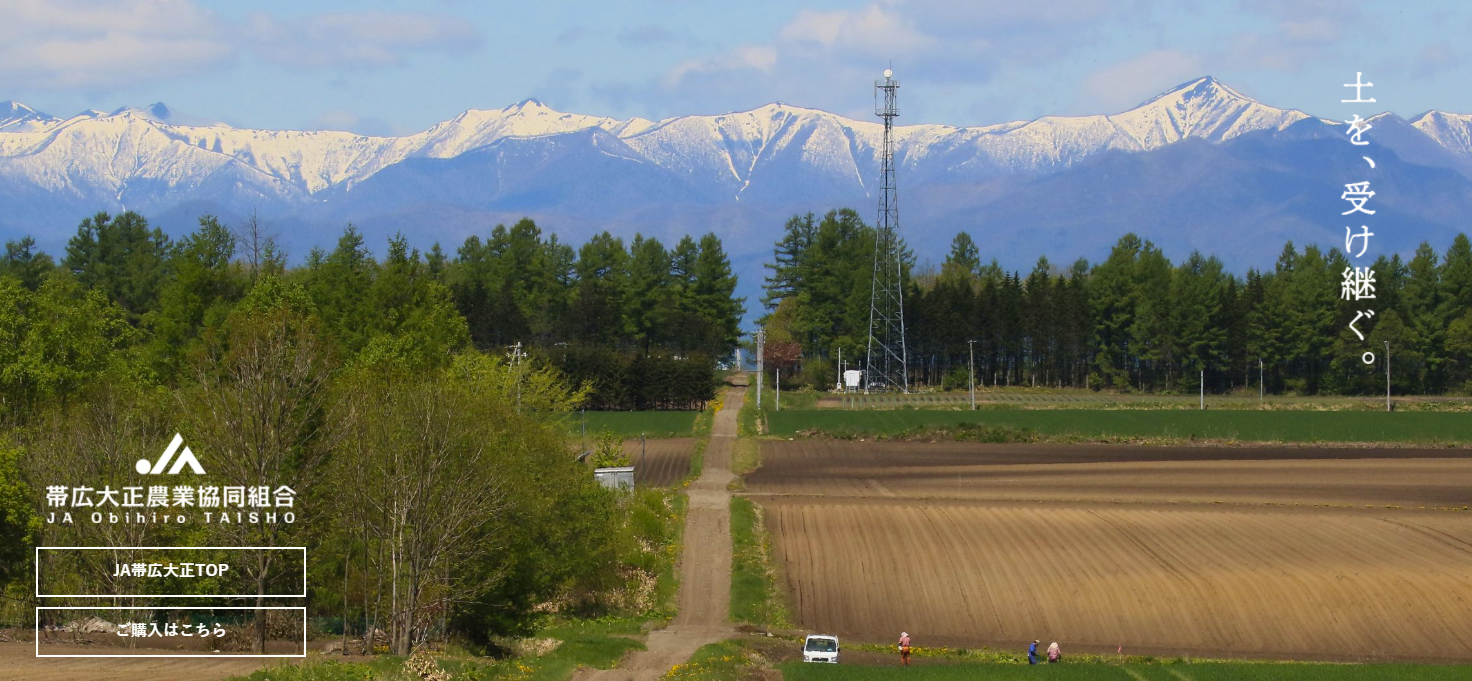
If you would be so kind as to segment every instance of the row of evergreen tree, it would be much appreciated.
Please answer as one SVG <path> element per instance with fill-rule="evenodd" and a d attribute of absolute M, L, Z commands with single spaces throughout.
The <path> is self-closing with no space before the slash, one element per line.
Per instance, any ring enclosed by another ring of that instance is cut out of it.
<path fill-rule="evenodd" d="M 705 375 L 701 386 L 681 386 L 669 396 L 651 394 L 651 385 L 608 386 L 599 394 L 640 396 L 604 406 L 627 409 L 632 404 L 692 404 L 707 400 L 714 380 L 711 359 L 735 348 L 743 302 L 734 296 L 736 281 L 720 240 L 711 233 L 697 240 L 687 237 L 668 250 L 656 239 L 637 236 L 628 244 L 604 232 L 576 250 L 541 231 L 530 219 L 495 228 L 486 240 L 470 236 L 451 259 L 436 245 L 423 254 L 399 235 L 389 240 L 383 259 L 374 259 L 360 233 L 349 225 L 332 250 L 312 250 L 302 267 L 287 268 L 285 255 L 254 221 L 237 231 L 206 215 L 195 232 L 174 241 L 134 212 L 113 216 L 102 213 L 83 220 L 59 262 L 36 249 L 31 237 L 7 243 L 0 276 L 18 289 L 0 325 L 0 335 L 13 341 L 0 348 L 0 387 L 11 404 L 55 396 L 81 385 L 112 349 L 127 348 L 135 366 L 161 384 L 178 384 L 188 354 L 199 350 L 261 276 L 275 276 L 307 291 L 333 353 L 341 358 L 390 355 L 407 365 L 433 365 L 466 346 L 504 353 L 517 343 L 534 355 L 564 355 L 568 346 L 591 345 L 622 353 L 625 364 L 635 356 L 656 356 L 664 364 L 692 359 Z M 572 375 L 573 381 L 605 379 L 615 374 Z M 668 374 L 691 375 L 697 372 L 660 369 Z"/>
<path fill-rule="evenodd" d="M 913 254 L 905 253 L 905 314 L 911 382 L 920 385 L 965 386 L 971 349 L 982 385 L 1068 386 L 1147 391 L 1194 391 L 1204 370 L 1207 391 L 1222 392 L 1264 385 L 1268 392 L 1368 394 L 1385 390 L 1385 342 L 1390 342 L 1394 391 L 1425 394 L 1472 391 L 1472 242 L 1460 233 L 1442 255 L 1423 242 L 1408 263 L 1398 255 L 1380 256 L 1371 265 L 1377 281 L 1374 300 L 1341 300 L 1343 270 L 1359 264 L 1337 250 L 1287 243 L 1271 270 L 1250 269 L 1242 277 L 1227 271 L 1219 259 L 1196 252 L 1175 265 L 1154 244 L 1131 233 L 1120 238 L 1105 261 L 1093 264 L 1082 259 L 1061 268 L 1043 258 L 1026 274 L 984 262 L 972 237 L 961 231 L 941 267 L 915 268 Z M 849 368 L 861 367 L 867 341 L 874 231 L 851 210 L 837 210 L 819 219 L 810 214 L 792 217 L 774 250 L 764 298 L 769 358 L 803 368 L 795 380 L 818 386 L 832 386 L 840 349 Z M 1355 324 L 1366 337 L 1363 341 L 1348 327 L 1362 309 L 1377 313 Z M 1375 353 L 1373 364 L 1364 363 L 1366 350 Z"/>
<path fill-rule="evenodd" d="M 594 236 L 575 251 L 552 235 L 545 239 L 531 219 L 524 219 L 508 229 L 499 225 L 485 242 L 473 235 L 460 248 L 448 279 L 458 305 L 470 321 L 472 338 L 480 345 L 502 345 L 528 340 L 544 346 L 575 342 L 597 346 L 723 355 L 736 347 L 744 301 L 734 296 L 736 281 L 719 237 L 710 232 L 697 240 L 687 234 L 670 250 L 655 238 L 636 235 L 628 244 L 606 232 Z M 434 251 L 431 258 L 444 259 Z"/>

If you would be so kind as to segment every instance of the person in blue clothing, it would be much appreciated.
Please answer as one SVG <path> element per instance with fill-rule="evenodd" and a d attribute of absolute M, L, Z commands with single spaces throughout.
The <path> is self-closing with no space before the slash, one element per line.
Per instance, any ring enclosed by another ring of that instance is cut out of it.
<path fill-rule="evenodd" d="M 1040 640 L 1034 640 L 1030 645 L 1028 649 L 1028 660 L 1030 665 L 1036 665 L 1038 662 L 1038 647 L 1040 643 Z"/>

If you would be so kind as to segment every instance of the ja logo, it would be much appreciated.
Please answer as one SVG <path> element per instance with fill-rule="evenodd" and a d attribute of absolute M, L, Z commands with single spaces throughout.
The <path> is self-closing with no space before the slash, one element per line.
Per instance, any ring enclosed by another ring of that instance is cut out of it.
<path fill-rule="evenodd" d="M 176 434 L 170 444 L 157 462 L 151 462 L 146 459 L 141 459 L 136 462 L 135 468 L 139 474 L 162 474 L 179 449 L 183 442 L 182 434 Z M 187 465 L 194 474 L 201 475 L 206 474 L 194 454 L 188 447 L 184 447 L 180 455 L 171 468 L 166 471 L 170 475 L 178 474 Z"/>

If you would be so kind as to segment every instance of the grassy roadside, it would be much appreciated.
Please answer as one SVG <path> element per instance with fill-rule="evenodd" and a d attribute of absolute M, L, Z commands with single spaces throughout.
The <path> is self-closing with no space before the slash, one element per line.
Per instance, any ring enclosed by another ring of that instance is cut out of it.
<path fill-rule="evenodd" d="M 983 441 L 1122 442 L 1168 443 L 1197 441 L 1303 443 L 1388 443 L 1448 446 L 1472 444 L 1472 420 L 1459 413 L 1431 412 L 1275 411 L 1236 411 L 1052 409 L 1048 410 L 994 409 L 971 412 L 948 410 L 860 411 L 828 410 L 783 411 L 766 414 L 769 433 L 780 438 L 814 433 L 839 438 L 874 436 L 922 437 L 928 432 L 951 433 L 943 439 L 954 439 L 954 431 L 967 430 L 990 432 Z"/>
<path fill-rule="evenodd" d="M 722 407 L 724 395 L 724 391 L 717 391 L 716 396 L 707 403 L 706 409 L 698 412 L 692 425 L 691 432 L 695 437 L 700 438 L 708 437 L 713 426 L 714 416 Z"/>
<path fill-rule="evenodd" d="M 678 561 L 683 541 L 684 521 L 688 503 L 685 495 L 669 488 L 641 489 L 628 499 L 626 510 L 638 546 L 622 547 L 621 563 L 648 576 L 632 579 L 620 592 L 626 595 L 620 608 L 638 608 L 637 616 L 609 616 L 593 619 L 554 617 L 531 638 L 502 643 L 518 653 L 505 659 L 478 656 L 453 645 L 409 659 L 386 655 L 365 661 L 343 661 L 335 656 L 312 655 L 299 663 L 274 666 L 235 680 L 264 681 L 424 681 L 435 668 L 447 674 L 446 679 L 474 681 L 565 681 L 580 667 L 610 668 L 629 651 L 645 649 L 638 639 L 649 624 L 667 621 L 676 613 L 679 580 Z"/>
<path fill-rule="evenodd" d="M 716 397 L 709 403 L 708 407 L 695 421 L 693 431 L 698 440 L 692 453 L 690 463 L 690 469 L 682 486 L 687 486 L 699 477 L 703 471 L 704 453 L 709 441 L 715 415 L 723 406 L 724 392 L 718 392 Z"/>
<path fill-rule="evenodd" d="M 342 661 L 331 656 L 312 655 L 300 663 L 275 666 L 230 681 L 424 681 L 426 672 L 437 669 L 457 681 L 559 681 L 569 678 L 579 667 L 610 668 L 629 650 L 642 650 L 644 645 L 632 637 L 641 631 L 642 619 L 609 618 L 555 624 L 544 628 L 531 642 L 539 645 L 540 649 L 502 660 L 475 656 L 453 647 L 438 652 L 421 652 L 408 659 L 396 656 L 382 656 L 369 661 Z"/>
<path fill-rule="evenodd" d="M 760 440 L 752 438 L 738 438 L 733 445 L 731 469 L 734 474 L 738 476 L 746 475 L 758 469 L 761 465 Z"/>
<path fill-rule="evenodd" d="M 680 580 L 679 557 L 683 551 L 684 530 L 689 498 L 685 494 L 662 490 L 661 494 L 668 494 L 673 516 L 662 521 L 666 531 L 670 533 L 671 541 L 661 550 L 656 575 L 654 602 L 654 609 L 647 615 L 662 617 L 666 619 L 672 618 L 677 611 L 678 600 L 678 589 Z"/>
<path fill-rule="evenodd" d="M 1468 678 L 1472 667 L 1413 664 L 1400 665 L 1380 664 L 1369 665 L 1305 663 L 1286 663 L 1195 662 L 1172 664 L 1113 664 L 1103 663 L 1040 665 L 985 663 L 970 663 L 914 666 L 907 668 L 892 666 L 820 665 L 787 662 L 778 666 L 787 681 L 888 681 L 892 679 L 911 681 L 956 681 L 976 679 L 1000 680 L 1021 679 L 1052 679 L 1076 681 L 1432 681 Z"/>
<path fill-rule="evenodd" d="M 756 408 L 756 391 L 754 375 L 749 380 L 750 385 L 738 415 L 738 437 L 757 437 L 762 431 L 761 415 Z"/>
<path fill-rule="evenodd" d="M 677 665 L 661 678 L 667 681 L 740 681 L 749 677 L 751 670 L 764 665 L 763 660 L 739 640 L 727 640 L 702 646 L 686 663 Z"/>
<path fill-rule="evenodd" d="M 785 601 L 760 507 L 751 501 L 741 497 L 733 497 L 730 504 L 731 516 L 730 524 L 733 546 L 730 617 L 732 621 L 749 623 L 766 628 L 785 628 L 789 625 Z"/>

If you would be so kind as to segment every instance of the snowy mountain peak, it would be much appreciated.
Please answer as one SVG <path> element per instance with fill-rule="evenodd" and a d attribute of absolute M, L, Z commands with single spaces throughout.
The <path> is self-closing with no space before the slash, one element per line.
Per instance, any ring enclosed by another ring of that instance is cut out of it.
<path fill-rule="evenodd" d="M 227 124 L 183 113 L 173 109 L 162 102 L 156 102 L 145 107 L 121 107 L 107 116 L 131 116 L 143 119 L 156 124 L 175 126 L 202 127 L 217 127 L 230 128 Z"/>
<path fill-rule="evenodd" d="M 1142 103 L 1139 107 L 1145 107 L 1162 100 L 1203 101 L 1237 101 L 1254 104 L 1261 104 L 1255 100 L 1246 96 L 1226 85 L 1212 76 L 1208 75 L 1172 88 Z"/>
<path fill-rule="evenodd" d="M 7 100 L 0 103 L 0 131 L 7 132 L 18 132 L 38 129 L 55 122 L 56 118 L 18 102 Z"/>
<path fill-rule="evenodd" d="M 10 100 L 0 101 L 0 120 L 9 120 L 16 118 L 28 116 L 35 117 L 52 118 L 24 104 Z"/>
<path fill-rule="evenodd" d="M 1431 110 L 1411 120 L 1410 125 L 1435 140 L 1440 146 L 1465 159 L 1472 159 L 1472 114 L 1457 114 Z"/>
<path fill-rule="evenodd" d="M 1108 118 L 1142 150 L 1152 149 L 1190 137 L 1219 142 L 1247 132 L 1266 129 L 1282 129 L 1310 116 L 1302 112 L 1267 106 L 1232 89 L 1211 76 L 1205 76 L 1168 90 L 1133 109 Z"/>

